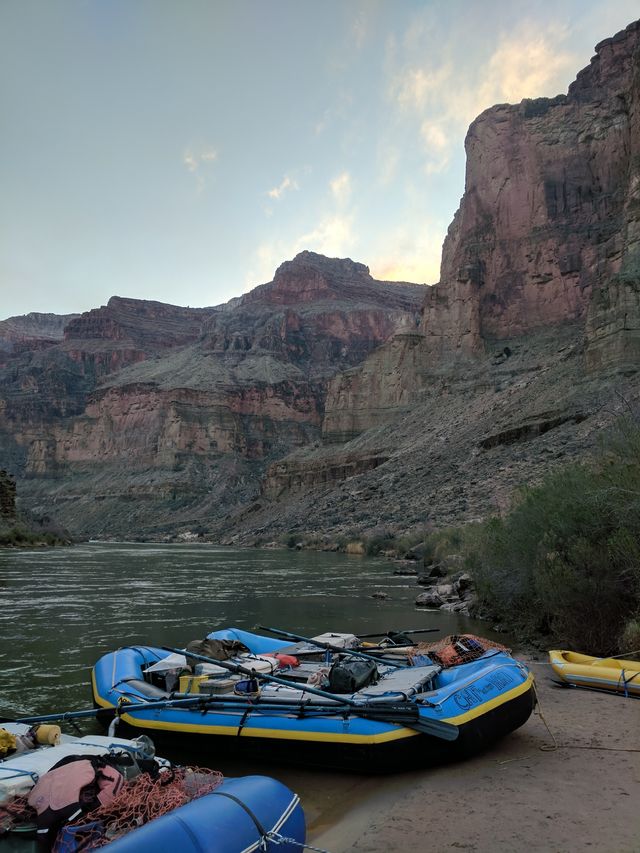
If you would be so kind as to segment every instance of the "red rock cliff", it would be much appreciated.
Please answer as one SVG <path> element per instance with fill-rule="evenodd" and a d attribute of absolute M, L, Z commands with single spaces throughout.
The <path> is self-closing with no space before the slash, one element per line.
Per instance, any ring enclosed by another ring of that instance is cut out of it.
<path fill-rule="evenodd" d="M 518 105 L 500 105 L 483 112 L 471 125 L 466 139 L 467 167 L 464 197 L 444 242 L 440 283 L 432 289 L 425 300 L 423 326 L 433 356 L 472 355 L 482 350 L 484 340 L 510 338 L 546 326 L 584 320 L 593 289 L 619 272 L 629 258 L 638 254 L 640 227 L 638 199 L 640 177 L 639 70 L 640 23 L 636 22 L 614 37 L 600 43 L 589 67 L 581 71 L 565 96 L 527 100 Z"/>

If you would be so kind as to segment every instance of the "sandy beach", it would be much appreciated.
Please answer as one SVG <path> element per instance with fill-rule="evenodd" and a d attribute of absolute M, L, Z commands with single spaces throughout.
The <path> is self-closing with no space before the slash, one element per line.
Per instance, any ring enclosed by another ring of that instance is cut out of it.
<path fill-rule="evenodd" d="M 556 853 L 589 849 L 606 853 L 637 853 L 640 849 L 640 701 L 586 690 L 557 688 L 551 681 L 551 670 L 545 662 L 532 660 L 543 719 L 536 713 L 524 726 L 481 756 L 454 765 L 389 777 L 381 784 L 365 778 L 335 805 L 331 826 L 319 819 L 309 825 L 309 843 L 335 853 L 401 853 L 405 851 L 443 851 L 461 850 L 489 853 L 500 851 L 552 851 Z M 545 726 L 545 719 L 558 746 Z"/>

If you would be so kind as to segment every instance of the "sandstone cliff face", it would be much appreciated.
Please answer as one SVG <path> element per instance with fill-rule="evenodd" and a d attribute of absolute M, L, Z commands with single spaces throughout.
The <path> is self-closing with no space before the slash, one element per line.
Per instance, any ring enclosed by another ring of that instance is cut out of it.
<path fill-rule="evenodd" d="M 330 440 L 343 440 L 402 416 L 443 374 L 452 377 L 462 364 L 467 372 L 491 350 L 510 352 L 509 341 L 552 327 L 574 324 L 585 333 L 586 370 L 638 369 L 640 247 L 640 23 L 635 23 L 613 38 L 600 42 L 589 68 L 581 71 L 566 96 L 495 106 L 474 120 L 466 138 L 467 166 L 465 193 L 444 243 L 440 282 L 426 291 L 419 343 L 410 337 L 390 343 L 360 367 L 333 380 L 328 389 L 323 435 Z"/>
<path fill-rule="evenodd" d="M 494 496 L 489 503 L 500 508 L 511 474 L 482 473 L 482 461 L 511 446 L 522 471 L 534 478 L 537 465 L 520 448 L 524 442 L 553 448 L 562 435 L 559 457 L 593 448 L 601 420 L 598 411 L 613 390 L 635 400 L 640 352 L 640 26 L 638 22 L 598 45 L 590 67 L 579 73 L 567 95 L 490 108 L 471 124 L 466 142 L 467 170 L 465 193 L 444 243 L 440 283 L 426 290 L 420 334 L 397 335 L 357 366 L 334 377 L 329 384 L 323 423 L 325 447 L 309 453 L 296 452 L 268 468 L 264 494 L 303 504 L 302 490 L 310 491 L 316 509 L 329 483 L 344 496 L 345 481 L 364 484 L 368 517 L 385 517 L 374 482 L 393 480 L 389 467 L 403 471 L 402 483 L 426 517 L 438 511 L 425 503 L 410 466 L 421 464 L 429 483 L 438 483 L 438 490 L 428 492 L 440 511 L 449 502 L 445 522 L 468 513 L 483 515 L 481 494 Z M 452 433 L 466 430 L 458 405 L 463 399 L 478 428 L 467 436 L 442 434 L 433 448 L 407 433 L 406 424 L 438 433 L 437 420 L 449 422 Z M 455 454 L 474 454 L 478 464 L 470 467 L 483 489 L 470 489 L 456 472 Z M 399 510 L 385 516 L 398 525 L 411 507 L 388 485 L 385 493 Z M 353 475 L 371 459 L 383 459 L 374 474 Z M 465 500 L 445 500 L 451 477 Z M 289 528 L 298 530 L 300 511 L 289 516 Z M 556 454 L 539 459 L 542 471 Z M 579 432 L 583 443 L 573 443 L 568 436 Z M 328 507 L 322 517 L 336 519 Z"/>
<path fill-rule="evenodd" d="M 333 375 L 336 371 L 358 363 L 393 334 L 399 325 L 408 322 L 415 325 L 425 289 L 416 284 L 382 282 L 372 279 L 366 266 L 347 259 L 331 259 L 306 251 L 278 267 L 273 282 L 258 287 L 234 302 L 232 306 L 211 316 L 204 330 L 205 346 L 218 353 L 268 353 L 282 361 L 295 364 L 308 375 L 316 378 Z"/>
<path fill-rule="evenodd" d="M 0 321 L 0 364 L 7 358 L 4 354 L 36 349 L 46 348 L 62 340 L 64 335 L 64 330 L 68 323 L 78 316 L 77 314 L 59 315 L 44 313 L 33 312 L 26 315 L 13 317 Z"/>
<path fill-rule="evenodd" d="M 5 436 L 4 453 L 8 464 L 28 478 L 27 489 L 32 501 L 53 491 L 59 504 L 56 515 L 79 531 L 98 523 L 101 529 L 121 530 L 128 520 L 117 503 L 135 495 L 141 525 L 149 524 L 153 512 L 168 524 L 177 518 L 176 494 L 195 517 L 210 511 L 219 517 L 228 508 L 259 493 L 260 474 L 267 463 L 320 438 L 327 380 L 342 368 L 354 365 L 384 341 L 400 323 L 416 325 L 423 294 L 422 286 L 375 282 L 363 265 L 306 252 L 279 268 L 273 282 L 226 305 L 210 309 L 187 309 L 114 297 L 105 307 L 85 313 L 67 325 L 63 341 L 44 353 L 30 352 L 11 360 L 0 377 L 0 428 Z M 90 504 L 98 498 L 101 507 L 99 522 Z"/>
<path fill-rule="evenodd" d="M 425 303 L 423 327 L 435 355 L 478 354 L 487 339 L 509 338 L 551 325 L 584 320 L 593 289 L 619 272 L 629 256 L 638 255 L 638 195 L 640 182 L 639 69 L 640 28 L 636 22 L 614 38 L 600 42 L 590 66 L 579 74 L 566 95 L 551 99 L 525 100 L 518 106 L 502 105 L 487 110 L 472 123 L 466 139 L 467 167 L 465 194 L 444 243 L 440 283 L 430 292 Z"/>

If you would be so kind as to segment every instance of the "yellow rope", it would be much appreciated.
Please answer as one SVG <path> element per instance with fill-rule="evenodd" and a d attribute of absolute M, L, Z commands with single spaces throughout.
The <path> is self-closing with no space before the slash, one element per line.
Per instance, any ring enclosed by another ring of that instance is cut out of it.
<path fill-rule="evenodd" d="M 538 748 L 542 751 L 554 751 L 558 749 L 558 743 L 546 720 L 543 713 L 537 688 L 534 680 L 533 685 L 534 694 L 536 702 L 536 707 L 534 711 L 539 716 L 552 740 L 552 744 L 543 744 Z"/>

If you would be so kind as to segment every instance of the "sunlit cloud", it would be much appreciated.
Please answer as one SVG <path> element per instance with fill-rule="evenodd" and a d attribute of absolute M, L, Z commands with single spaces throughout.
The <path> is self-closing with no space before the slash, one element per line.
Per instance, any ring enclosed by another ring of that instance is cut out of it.
<path fill-rule="evenodd" d="M 453 72 L 451 65 L 444 65 L 434 70 L 417 67 L 405 69 L 392 83 L 392 95 L 401 107 L 411 110 L 422 110 L 433 99 L 441 96 L 443 89 L 448 86 Z"/>
<path fill-rule="evenodd" d="M 413 221 L 411 226 L 398 227 L 387 234 L 379 243 L 379 252 L 368 260 L 372 276 L 380 280 L 403 281 L 432 284 L 438 281 L 442 246 L 442 229 L 432 220 Z"/>
<path fill-rule="evenodd" d="M 570 34 L 566 27 L 556 23 L 543 29 L 529 21 L 522 22 L 514 30 L 502 33 L 493 51 L 482 58 L 479 47 L 465 61 L 451 62 L 452 44 L 442 43 L 437 50 L 425 51 L 424 40 L 429 28 L 420 17 L 407 29 L 400 50 L 395 39 L 388 40 L 385 66 L 388 79 L 387 95 L 396 122 L 406 131 L 412 127 L 424 158 L 423 172 L 428 175 L 444 171 L 450 166 L 452 148 L 463 136 L 469 124 L 485 109 L 497 103 L 518 103 L 524 98 L 552 96 L 566 89 L 568 72 L 575 70 L 578 60 L 565 46 Z M 382 167 L 378 180 L 383 181 L 389 167 Z"/>
<path fill-rule="evenodd" d="M 267 195 L 274 200 L 279 200 L 287 190 L 298 190 L 298 183 L 288 176 L 285 176 L 279 185 L 267 191 Z"/>
<path fill-rule="evenodd" d="M 484 71 L 477 97 L 483 108 L 497 102 L 518 102 L 523 99 L 556 94 L 560 91 L 561 83 L 566 71 L 575 69 L 578 60 L 570 53 L 559 50 L 559 46 L 568 36 L 567 28 L 556 27 L 531 36 L 532 28 L 527 26 L 514 36 L 503 36 L 498 47 L 491 57 Z"/>
<path fill-rule="evenodd" d="M 351 194 L 351 177 L 348 171 L 344 171 L 330 182 L 330 188 L 334 199 L 339 205 L 343 205 L 347 203 Z"/>

